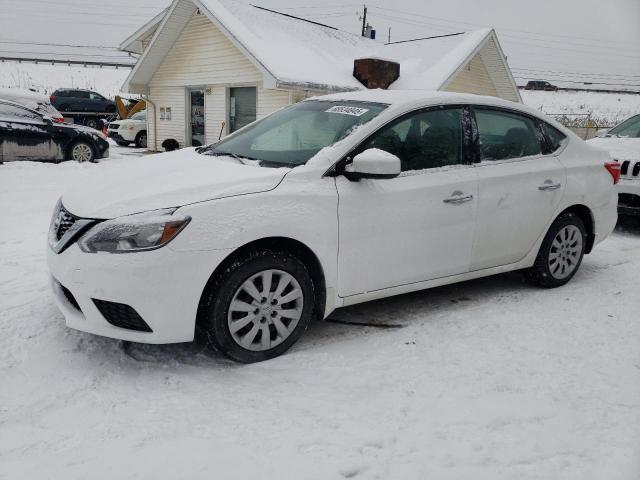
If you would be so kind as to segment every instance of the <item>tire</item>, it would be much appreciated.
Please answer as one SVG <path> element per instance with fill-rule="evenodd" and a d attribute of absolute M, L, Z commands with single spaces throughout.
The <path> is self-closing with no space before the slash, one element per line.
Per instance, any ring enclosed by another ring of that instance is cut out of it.
<path fill-rule="evenodd" d="M 147 146 L 147 132 L 145 131 L 140 131 L 136 136 L 135 140 L 135 144 L 137 148 L 146 148 Z"/>
<path fill-rule="evenodd" d="M 66 112 L 70 110 L 70 108 L 68 104 L 62 104 L 61 106 L 57 108 L 60 112 Z"/>
<path fill-rule="evenodd" d="M 307 328 L 313 316 L 314 304 L 314 286 L 311 276 L 306 267 L 297 257 L 288 252 L 265 249 L 254 251 L 234 262 L 212 281 L 200 305 L 198 324 L 199 335 L 208 344 L 230 358 L 239 362 L 248 363 L 264 361 L 282 355 L 297 341 Z M 264 283 L 271 278 L 270 287 L 265 297 Z"/>
<path fill-rule="evenodd" d="M 570 281 L 578 270 L 582 261 L 587 243 L 586 229 L 581 219 L 573 213 L 566 213 L 559 216 L 550 227 L 544 239 L 535 262 L 532 267 L 524 271 L 526 279 L 533 284 L 545 288 L 554 288 L 564 285 Z"/>
<path fill-rule="evenodd" d="M 117 145 L 124 147 L 129 146 L 130 144 L 130 142 L 122 141 L 116 141 Z"/>
<path fill-rule="evenodd" d="M 91 145 L 84 141 L 79 141 L 74 143 L 69 150 L 69 155 L 70 159 L 81 163 L 84 162 L 95 162 L 95 153 Z"/>
<path fill-rule="evenodd" d="M 93 118 L 90 118 L 86 120 L 84 124 L 85 126 L 93 129 L 97 129 L 98 125 L 98 120 Z"/>

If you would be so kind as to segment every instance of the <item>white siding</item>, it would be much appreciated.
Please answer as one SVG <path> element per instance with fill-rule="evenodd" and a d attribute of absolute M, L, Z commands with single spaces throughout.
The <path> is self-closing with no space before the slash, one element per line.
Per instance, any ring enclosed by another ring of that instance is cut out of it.
<path fill-rule="evenodd" d="M 487 41 L 473 58 L 458 72 L 444 89 L 446 91 L 479 94 L 493 96 L 516 102 L 522 102 L 517 89 L 513 84 L 509 73 L 497 44 L 492 36 Z"/>
<path fill-rule="evenodd" d="M 446 88 L 446 91 L 453 92 L 468 93 L 493 96 L 498 96 L 492 80 L 484 63 L 479 54 L 476 54 L 471 60 L 453 79 Z"/>
<path fill-rule="evenodd" d="M 257 86 L 257 118 L 261 118 L 289 104 L 291 99 L 289 91 L 266 89 L 262 88 L 262 75 L 252 63 L 204 16 L 198 15 L 190 20 L 153 76 L 150 85 L 150 99 L 156 106 L 157 135 L 158 139 L 154 149 L 161 149 L 161 144 L 164 139 L 175 138 L 181 146 L 185 146 L 186 118 L 186 88 L 190 86 L 205 88 L 205 102 L 206 142 L 212 142 L 218 139 L 222 122 L 228 123 L 228 89 L 234 86 Z M 172 121 L 159 121 L 159 107 L 172 107 Z M 154 150 L 153 127 L 150 123 L 149 147 Z M 225 124 L 223 135 L 229 130 Z"/>

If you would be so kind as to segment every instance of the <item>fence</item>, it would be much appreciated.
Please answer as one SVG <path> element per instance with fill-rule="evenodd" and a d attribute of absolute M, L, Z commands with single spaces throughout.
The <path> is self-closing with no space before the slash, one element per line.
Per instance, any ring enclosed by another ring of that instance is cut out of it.
<path fill-rule="evenodd" d="M 572 131 L 582 139 L 587 140 L 595 137 L 599 129 L 609 127 L 613 125 L 598 124 L 592 117 L 592 113 L 547 113 L 547 114 Z"/>

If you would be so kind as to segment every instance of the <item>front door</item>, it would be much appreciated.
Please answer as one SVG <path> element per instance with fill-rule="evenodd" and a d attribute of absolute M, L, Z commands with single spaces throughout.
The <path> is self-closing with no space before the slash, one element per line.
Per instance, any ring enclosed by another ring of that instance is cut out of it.
<path fill-rule="evenodd" d="M 530 252 L 552 218 L 562 197 L 566 183 L 566 172 L 556 155 L 543 155 L 543 143 L 536 120 L 516 112 L 476 107 L 475 112 L 480 141 L 480 162 L 477 166 L 479 186 L 478 221 L 473 257 L 472 269 L 477 270 L 519 262 Z"/>
<path fill-rule="evenodd" d="M 205 102 L 204 89 L 198 88 L 194 88 L 188 90 L 188 129 L 188 146 L 201 146 L 205 144 Z"/>
<path fill-rule="evenodd" d="M 463 129 L 463 108 L 456 107 L 415 112 L 399 119 L 370 137 L 355 153 L 370 148 L 379 148 L 400 157 L 403 171 L 399 177 L 386 180 L 364 180 L 352 182 L 342 176 L 336 178 L 339 197 L 339 293 L 342 297 L 469 272 L 474 234 L 477 198 L 477 171 L 466 159 Z"/>

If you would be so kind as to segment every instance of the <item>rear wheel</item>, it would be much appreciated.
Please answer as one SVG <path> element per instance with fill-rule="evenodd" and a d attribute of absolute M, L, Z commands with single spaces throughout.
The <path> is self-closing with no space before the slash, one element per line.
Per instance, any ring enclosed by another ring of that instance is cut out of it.
<path fill-rule="evenodd" d="M 313 315 L 314 301 L 314 285 L 306 266 L 295 256 L 287 252 L 267 250 L 258 250 L 251 253 L 241 260 L 232 264 L 213 282 L 201 305 L 199 324 L 200 333 L 210 345 L 236 361 L 247 363 L 262 361 L 281 355 L 295 343 L 306 329 Z"/>
<path fill-rule="evenodd" d="M 88 118 L 85 122 L 85 126 L 86 126 L 93 129 L 97 129 L 98 127 L 98 120 L 94 118 Z"/>
<path fill-rule="evenodd" d="M 525 271 L 525 276 L 529 282 L 542 287 L 549 288 L 559 287 L 569 282 L 578 270 L 583 258 L 587 242 L 586 230 L 583 222 L 578 216 L 572 213 L 565 213 L 557 218 L 548 231 L 542 244 L 534 265 Z"/>
<path fill-rule="evenodd" d="M 83 141 L 79 141 L 72 146 L 70 150 L 70 158 L 78 162 L 90 162 L 94 161 L 95 156 L 92 147 L 87 143 Z"/>

